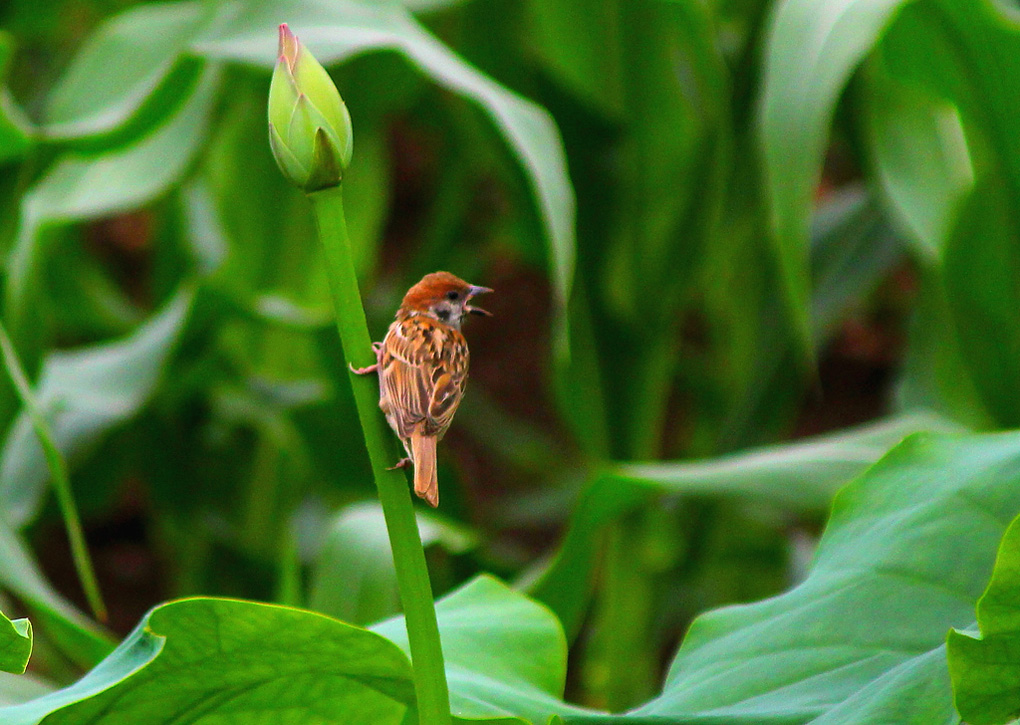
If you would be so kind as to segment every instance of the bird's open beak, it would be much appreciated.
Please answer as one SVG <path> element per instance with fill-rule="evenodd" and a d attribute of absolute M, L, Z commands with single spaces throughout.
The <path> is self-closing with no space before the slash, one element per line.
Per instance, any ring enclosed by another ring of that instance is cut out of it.
<path fill-rule="evenodd" d="M 481 294 L 490 293 L 494 291 L 486 287 L 471 285 L 467 294 L 467 299 L 469 300 L 475 296 Z M 464 309 L 467 313 L 486 316 L 492 316 L 491 313 L 483 309 L 469 305 L 465 305 Z"/>

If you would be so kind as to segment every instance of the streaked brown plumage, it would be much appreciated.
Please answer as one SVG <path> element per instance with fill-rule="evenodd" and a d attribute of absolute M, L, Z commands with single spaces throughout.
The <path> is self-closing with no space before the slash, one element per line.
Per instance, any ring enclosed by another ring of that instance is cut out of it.
<path fill-rule="evenodd" d="M 373 345 L 377 356 L 377 364 L 353 371 L 362 374 L 377 370 L 380 380 L 380 405 L 390 425 L 402 441 L 414 468 L 414 492 L 434 507 L 438 505 L 436 445 L 446 432 L 461 401 L 467 380 L 469 353 L 466 341 L 460 331 L 463 315 L 471 313 L 489 315 L 485 311 L 467 304 L 473 296 L 492 290 L 469 284 L 446 271 L 428 274 L 408 291 L 383 341 Z"/>

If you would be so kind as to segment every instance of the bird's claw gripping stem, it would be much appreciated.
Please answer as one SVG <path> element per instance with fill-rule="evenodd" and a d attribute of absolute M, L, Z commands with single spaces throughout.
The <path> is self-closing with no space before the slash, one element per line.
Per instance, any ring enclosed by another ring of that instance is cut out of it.
<path fill-rule="evenodd" d="M 375 372 L 377 372 L 378 368 L 378 364 L 374 363 L 368 366 L 359 368 L 355 368 L 352 364 L 349 363 L 349 368 L 352 373 L 359 375 L 363 375 Z"/>
<path fill-rule="evenodd" d="M 382 347 L 382 342 L 372 342 L 372 348 L 377 357 L 377 362 L 368 366 L 359 368 L 354 367 L 352 363 L 349 363 L 349 368 L 353 374 L 363 375 L 379 371 L 378 370 L 378 357 Z"/>

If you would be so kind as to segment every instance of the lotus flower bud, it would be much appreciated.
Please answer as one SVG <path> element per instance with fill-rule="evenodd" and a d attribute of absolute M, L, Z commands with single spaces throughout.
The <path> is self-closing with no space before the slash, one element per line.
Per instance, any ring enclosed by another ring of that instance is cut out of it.
<path fill-rule="evenodd" d="M 350 115 L 329 75 L 284 23 L 279 28 L 279 55 L 270 86 L 268 108 L 270 146 L 278 165 L 285 176 L 307 193 L 338 186 L 351 159 L 353 148 L 353 135 Z"/>

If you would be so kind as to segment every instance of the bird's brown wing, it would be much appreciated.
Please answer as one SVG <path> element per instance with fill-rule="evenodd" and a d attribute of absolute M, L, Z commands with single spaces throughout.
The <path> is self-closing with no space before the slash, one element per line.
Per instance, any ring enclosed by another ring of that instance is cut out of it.
<path fill-rule="evenodd" d="M 456 330 L 423 315 L 416 315 L 393 323 L 384 341 L 380 358 L 381 405 L 390 424 L 401 438 L 406 440 L 420 423 L 425 423 L 420 433 L 442 437 L 448 427 L 459 404 L 465 386 L 468 360 L 467 346 L 462 335 Z"/>

